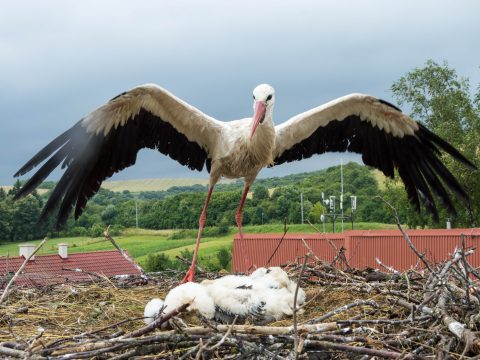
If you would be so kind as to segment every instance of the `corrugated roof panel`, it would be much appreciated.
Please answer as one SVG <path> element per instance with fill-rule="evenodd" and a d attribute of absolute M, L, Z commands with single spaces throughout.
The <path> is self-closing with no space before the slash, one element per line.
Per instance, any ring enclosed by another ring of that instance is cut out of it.
<path fill-rule="evenodd" d="M 315 255 L 322 260 L 332 261 L 337 252 L 327 239 L 339 249 L 343 245 L 346 249 L 345 255 L 351 267 L 358 268 L 372 267 L 379 269 L 379 264 L 374 259 L 378 258 L 386 265 L 391 266 L 400 271 L 406 270 L 416 265 L 419 259 L 410 248 L 399 230 L 355 230 L 347 231 L 342 234 L 287 234 L 279 246 L 282 234 L 245 234 L 242 240 L 239 236 L 235 234 L 232 259 L 232 272 L 247 272 L 261 266 L 273 266 L 283 264 L 290 261 L 300 261 L 307 251 L 307 246 L 311 248 Z M 480 230 L 476 228 L 472 229 L 444 229 L 410 230 L 406 231 L 417 249 L 422 253 L 433 263 L 444 261 L 454 252 L 455 248 L 461 248 L 461 235 L 465 236 L 466 246 L 478 248 L 479 250 L 468 258 L 472 265 L 480 267 Z M 267 263 L 272 254 L 274 254 L 271 260 Z"/>

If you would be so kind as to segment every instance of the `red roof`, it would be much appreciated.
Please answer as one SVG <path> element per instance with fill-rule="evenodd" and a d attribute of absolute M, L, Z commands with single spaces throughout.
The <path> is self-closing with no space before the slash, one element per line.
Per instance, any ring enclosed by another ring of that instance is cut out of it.
<path fill-rule="evenodd" d="M 68 258 L 64 259 L 57 254 L 47 255 L 36 255 L 34 259 L 29 261 L 14 283 L 18 286 L 32 287 L 53 285 L 65 283 L 90 281 L 96 278 L 96 275 L 103 276 L 112 277 L 116 275 L 139 275 L 140 271 L 117 251 L 103 251 L 80 253 L 72 253 L 68 254 Z M 0 288 L 4 288 L 11 277 L 7 274 L 13 275 L 20 267 L 26 259 L 22 256 L 12 258 L 0 257 L 0 273 L 3 279 L 0 282 Z"/>

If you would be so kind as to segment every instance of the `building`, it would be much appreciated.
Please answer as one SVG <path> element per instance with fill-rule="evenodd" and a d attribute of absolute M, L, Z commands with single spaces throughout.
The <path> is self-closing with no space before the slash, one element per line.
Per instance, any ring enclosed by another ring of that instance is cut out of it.
<path fill-rule="evenodd" d="M 58 244 L 58 253 L 49 255 L 36 255 L 30 259 L 22 272 L 15 281 L 15 286 L 26 287 L 41 287 L 65 283 L 86 282 L 102 276 L 111 277 L 118 275 L 140 275 L 140 270 L 127 260 L 116 250 L 79 253 L 68 254 L 68 244 Z M 0 289 L 4 288 L 8 282 L 35 248 L 35 245 L 23 244 L 19 246 L 19 257 L 0 257 Z"/>
<path fill-rule="evenodd" d="M 338 250 L 342 248 L 349 265 L 353 268 L 380 268 L 375 258 L 377 258 L 384 264 L 392 267 L 400 271 L 416 266 L 419 260 L 410 248 L 399 230 L 354 230 L 331 234 L 287 234 L 281 242 L 282 234 L 244 234 L 243 241 L 237 233 L 234 239 L 232 261 L 232 272 L 246 272 L 259 266 L 277 266 L 292 261 L 301 261 L 310 248 L 319 259 L 331 262 L 337 254 Z M 417 250 L 426 255 L 427 260 L 433 263 L 444 261 L 458 248 L 462 248 L 462 236 L 464 237 L 466 247 L 478 249 L 469 257 L 469 261 L 473 266 L 480 267 L 480 229 L 432 229 L 428 230 L 406 230 Z"/>

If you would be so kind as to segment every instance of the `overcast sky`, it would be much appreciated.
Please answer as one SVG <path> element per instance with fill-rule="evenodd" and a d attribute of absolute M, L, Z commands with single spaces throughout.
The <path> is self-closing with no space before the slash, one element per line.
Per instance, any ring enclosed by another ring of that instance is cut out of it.
<path fill-rule="evenodd" d="M 124 90 L 143 83 L 157 83 L 210 115 L 224 121 L 252 115 L 251 91 L 257 84 L 267 82 L 276 88 L 275 122 L 279 123 L 298 113 L 350 92 L 362 92 L 393 100 L 389 88 L 395 80 L 431 58 L 439 62 L 446 60 L 460 75 L 468 77 L 475 87 L 480 81 L 480 40 L 480 1 L 383 1 L 200 1 L 18 1 L 2 2 L 0 13 L 0 185 L 12 184 L 12 174 L 43 146 L 93 109 Z M 144 150 L 140 153 L 136 165 L 113 177 L 117 179 L 168 177 L 207 177 L 206 173 L 192 172 L 157 152 Z M 261 176 L 272 176 L 319 169 L 340 163 L 339 154 L 314 157 L 309 160 L 262 171 Z M 344 161 L 360 158 L 350 155 L 343 155 Z M 56 181 L 61 173 L 55 172 L 50 178 Z"/>

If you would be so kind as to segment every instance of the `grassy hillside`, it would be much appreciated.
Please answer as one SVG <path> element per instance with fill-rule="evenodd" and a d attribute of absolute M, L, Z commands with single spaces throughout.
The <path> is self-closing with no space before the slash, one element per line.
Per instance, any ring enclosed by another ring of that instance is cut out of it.
<path fill-rule="evenodd" d="M 186 238 L 174 239 L 169 238 L 174 230 L 157 230 L 127 229 L 123 235 L 114 238 L 122 248 L 127 250 L 131 256 L 143 266 L 149 254 L 157 254 L 163 252 L 172 258 L 179 254 L 182 250 L 187 249 L 193 251 L 196 238 L 196 231 L 194 230 L 184 232 Z M 111 243 L 103 238 L 75 237 L 61 238 L 49 239 L 38 254 L 52 254 L 57 253 L 57 243 L 69 243 L 69 253 L 106 250 L 113 250 L 114 248 Z M 227 235 L 219 237 L 203 237 L 199 255 L 201 259 L 212 255 L 224 247 L 231 248 L 233 241 L 233 236 L 238 229 L 232 227 Z M 244 226 L 244 233 L 283 233 L 283 224 L 268 224 L 261 226 Z M 18 243 L 0 244 L 0 256 L 18 256 Z M 369 229 L 394 228 L 395 225 L 374 223 L 355 223 L 355 229 Z M 303 225 L 288 225 L 288 233 L 312 233 L 317 231 L 307 224 Z M 333 225 L 327 224 L 326 231 L 331 231 Z M 34 240 L 27 243 L 39 244 L 40 240 Z M 345 222 L 345 230 L 350 229 L 349 224 Z M 317 225 L 321 231 L 321 225 Z"/>
<path fill-rule="evenodd" d="M 175 186 L 183 187 L 181 186 L 204 185 L 208 185 L 208 178 L 161 178 L 159 179 L 144 179 L 132 180 L 110 181 L 105 181 L 102 185 L 103 188 L 117 192 L 121 192 L 128 189 L 130 192 L 153 191 L 163 191 Z"/>
<path fill-rule="evenodd" d="M 38 188 L 37 191 L 38 194 L 41 195 L 42 195 L 48 192 L 50 190 L 42 188 Z M 5 186 L 0 186 L 0 188 L 1 188 L 6 192 L 10 191 L 13 187 L 14 186 L 7 185 Z"/>

